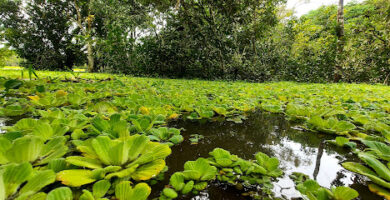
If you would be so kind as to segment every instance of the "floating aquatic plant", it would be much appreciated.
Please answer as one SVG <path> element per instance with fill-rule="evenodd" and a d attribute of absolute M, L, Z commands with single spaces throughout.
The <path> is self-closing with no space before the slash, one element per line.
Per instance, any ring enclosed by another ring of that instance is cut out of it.
<path fill-rule="evenodd" d="M 308 176 L 301 173 L 296 173 L 296 172 L 289 176 L 294 180 L 294 181 L 296 185 L 296 189 L 302 194 L 304 199 L 313 200 L 350 200 L 354 199 L 358 197 L 358 192 L 351 188 L 343 186 L 336 187 L 332 187 L 330 190 L 326 188 L 320 186 L 315 180 L 309 179 L 309 177 Z"/>
<path fill-rule="evenodd" d="M 66 162 L 76 166 L 82 167 L 88 169 L 78 169 L 66 170 L 59 172 L 57 177 L 62 183 L 73 187 L 77 187 L 94 182 L 100 179 L 110 179 L 115 177 L 120 178 L 131 178 L 137 181 L 150 179 L 160 173 L 165 166 L 165 158 L 171 153 L 171 149 L 166 145 L 149 141 L 148 137 L 141 135 L 135 135 L 120 139 L 113 140 L 106 136 L 99 136 L 93 139 L 89 139 L 85 141 L 74 141 L 74 143 L 83 156 L 70 156 L 66 158 Z"/>

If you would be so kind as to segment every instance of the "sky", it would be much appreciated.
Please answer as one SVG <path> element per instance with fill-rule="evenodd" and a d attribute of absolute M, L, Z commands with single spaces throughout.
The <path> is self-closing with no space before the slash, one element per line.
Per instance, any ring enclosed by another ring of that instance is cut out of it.
<path fill-rule="evenodd" d="M 318 8 L 323 5 L 325 5 L 338 4 L 338 0 L 288 0 L 287 3 L 287 7 L 289 8 L 293 8 L 295 7 L 296 14 L 297 16 L 301 16 L 308 13 L 309 11 L 314 10 Z M 344 5 L 346 5 L 348 3 L 354 1 L 361 2 L 364 0 L 344 0 Z"/>

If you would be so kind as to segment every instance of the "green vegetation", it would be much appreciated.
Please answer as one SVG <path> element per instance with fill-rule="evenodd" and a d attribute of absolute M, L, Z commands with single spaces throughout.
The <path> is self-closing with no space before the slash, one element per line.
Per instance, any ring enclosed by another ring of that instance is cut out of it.
<path fill-rule="evenodd" d="M 127 1 L 81 0 L 31 1 L 24 3 L 19 0 L 1 0 L 0 5 L 0 38 L 6 45 L 5 52 L 9 45 L 24 61 L 21 65 L 27 67 L 31 65 L 37 69 L 68 70 L 76 66 L 88 66 L 88 70 L 146 76 L 156 76 L 180 78 L 222 79 L 226 80 L 275 81 L 326 82 L 330 81 L 384 83 L 388 85 L 390 74 L 389 48 L 390 26 L 389 0 L 365 0 L 359 3 L 352 2 L 344 6 L 343 24 L 338 23 L 338 7 L 334 5 L 324 6 L 300 17 L 294 16 L 292 10 L 285 9 L 286 0 L 248 0 L 244 2 L 231 0 L 219 1 L 190 1 L 186 0 L 168 1 L 137 0 Z"/>
<path fill-rule="evenodd" d="M 279 161 L 276 157 L 270 158 L 265 154 L 260 152 L 255 155 L 256 161 L 242 159 L 235 155 L 231 155 L 230 152 L 220 148 L 215 148 L 210 154 L 210 158 L 200 158 L 195 161 L 187 161 L 184 166 L 184 171 L 174 173 L 170 179 L 170 188 L 165 188 L 162 192 L 160 199 L 174 199 L 178 196 L 178 192 L 185 195 L 191 192 L 195 194 L 204 189 L 208 186 L 208 182 L 216 180 L 222 182 L 241 188 L 241 189 L 246 188 L 246 196 L 250 196 L 255 199 L 267 197 L 272 199 L 273 195 L 272 189 L 273 187 L 272 181 L 283 174 L 283 173 L 279 167 Z M 259 191 L 253 190 L 256 186 L 260 186 L 261 190 Z"/>
<path fill-rule="evenodd" d="M 286 118 L 295 122 L 308 131 L 339 135 L 330 143 L 349 148 L 362 160 L 362 164 L 349 162 L 343 163 L 344 168 L 368 177 L 374 184 L 370 184 L 370 190 L 384 196 L 389 188 L 389 170 L 386 164 L 390 161 L 389 136 L 390 130 L 389 115 L 390 109 L 388 87 L 378 85 L 334 84 L 308 84 L 287 82 L 271 83 L 217 82 L 186 80 L 135 78 L 105 74 L 91 74 L 85 73 L 75 76 L 71 73 L 37 71 L 35 80 L 21 79 L 20 72 L 3 70 L 0 84 L 2 89 L 0 115 L 20 119 L 13 125 L 6 128 L 6 132 L 0 136 L 0 160 L 4 184 L 9 183 L 5 175 L 14 168 L 33 174 L 17 181 L 12 188 L 6 187 L 5 199 L 34 194 L 40 196 L 72 195 L 75 199 L 95 199 L 133 194 L 120 192 L 124 190 L 135 190 L 134 195 L 141 195 L 145 199 L 150 193 L 150 189 L 144 181 L 153 180 L 155 183 L 166 169 L 165 158 L 171 154 L 170 146 L 176 145 L 184 140 L 179 129 L 167 127 L 169 121 L 187 118 L 194 121 L 223 119 L 240 123 L 252 112 L 258 110 L 283 114 Z M 170 187 L 162 191 L 161 199 L 170 199 L 204 190 L 210 182 L 217 181 L 237 187 L 251 188 L 261 184 L 261 192 L 252 191 L 245 194 L 257 198 L 265 195 L 272 198 L 273 181 L 282 175 L 278 159 L 259 152 L 255 155 L 254 160 L 245 160 L 223 149 L 217 148 L 210 152 L 210 157 L 187 162 L 184 166 L 184 171 L 175 173 L 170 179 Z M 326 193 L 330 199 L 351 199 L 356 196 L 355 192 L 342 189 L 322 189 L 311 182 L 302 181 L 297 187 L 302 194 L 317 196 Z M 35 173 L 56 177 L 57 182 L 53 185 L 54 177 L 35 186 L 39 188 L 24 189 Z M 196 144 L 202 137 L 196 134 L 191 136 L 190 141 Z M 304 188 L 315 186 L 317 192 L 308 194 Z M 357 149 L 357 142 L 366 147 L 363 151 Z M 345 197 L 337 197 L 345 192 L 352 195 Z M 70 193 L 66 186 L 73 188 Z M 43 187 L 52 189 L 42 191 Z"/>
<path fill-rule="evenodd" d="M 307 175 L 300 173 L 293 173 L 290 177 L 297 183 L 296 187 L 300 193 L 304 195 L 304 199 L 317 200 L 325 200 L 329 199 L 340 200 L 351 200 L 357 198 L 359 194 L 354 190 L 348 187 L 341 186 L 332 188 L 331 190 L 322 187 L 314 180 L 310 179 Z"/>
<path fill-rule="evenodd" d="M 368 187 L 370 191 L 390 200 L 390 90 L 388 86 L 390 75 L 390 0 L 367 0 L 346 4 L 323 6 L 297 18 L 286 6 L 286 0 L 230 0 L 218 1 L 196 0 L 157 1 L 151 0 L 54 0 L 48 1 L 0 0 L 0 118 L 8 124 L 0 126 L 0 200 L 100 200 L 104 199 L 141 200 L 151 198 L 174 199 L 203 193 L 212 184 L 235 188 L 243 196 L 255 199 L 275 199 L 274 183 L 285 176 L 282 156 L 265 154 L 256 149 L 253 159 L 242 158 L 216 146 L 206 150 L 192 159 L 185 158 L 183 168 L 173 172 L 169 170 L 170 156 L 185 145 L 195 148 L 210 139 L 205 133 L 193 132 L 188 137 L 184 128 L 171 122 L 187 120 L 200 123 L 217 121 L 228 125 L 243 123 L 253 112 L 269 113 L 289 121 L 297 129 L 313 134 L 328 134 L 330 138 L 321 140 L 312 180 L 304 174 L 294 173 L 290 175 L 305 200 L 349 200 L 359 197 L 358 191 L 344 186 L 325 188 L 316 182 L 325 142 L 335 149 L 352 152 L 354 162 L 341 161 L 344 168 L 369 180 Z M 204 80 L 166 79 L 160 77 L 200 79 Z M 170 173 L 169 183 L 164 181 L 164 173 Z M 247 137 L 242 145 L 254 145 Z M 155 183 L 161 191 L 151 191 Z M 147 76 L 140 79 L 132 76 Z M 211 82 L 205 80 L 225 80 Z"/>

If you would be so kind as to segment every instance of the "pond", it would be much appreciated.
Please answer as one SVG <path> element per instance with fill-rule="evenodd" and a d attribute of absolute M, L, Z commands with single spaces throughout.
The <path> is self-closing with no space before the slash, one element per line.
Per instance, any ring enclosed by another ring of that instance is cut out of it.
<path fill-rule="evenodd" d="M 185 162 L 191 160 L 195 160 L 199 157 L 208 157 L 208 153 L 217 147 L 222 148 L 245 159 L 254 159 L 254 154 L 260 151 L 269 155 L 277 157 L 280 161 L 280 166 L 285 173 L 283 177 L 278 179 L 274 187 L 274 191 L 277 197 L 283 197 L 287 199 L 292 199 L 300 197 L 299 193 L 294 187 L 294 183 L 288 176 L 293 172 L 300 172 L 308 175 L 322 186 L 330 188 L 332 186 L 349 186 L 358 191 L 360 195 L 359 199 L 383 199 L 369 191 L 366 185 L 366 179 L 359 175 L 351 173 L 343 168 L 340 163 L 347 161 L 359 161 L 348 149 L 336 147 L 326 143 L 325 140 L 333 139 L 333 136 L 301 131 L 296 124 L 292 124 L 284 119 L 283 115 L 278 115 L 266 113 L 255 113 L 241 124 L 237 124 L 230 122 L 205 122 L 205 123 L 186 121 L 182 121 L 169 124 L 169 127 L 184 128 L 183 134 L 185 141 L 179 145 L 172 148 L 172 154 L 168 157 L 167 162 L 169 169 L 165 175 L 166 179 L 162 182 L 152 187 L 153 193 L 153 197 L 157 197 L 164 186 L 169 183 L 169 179 L 170 175 L 177 171 L 182 171 Z M 225 199 L 234 200 L 243 199 L 242 192 L 235 188 L 225 185 L 221 185 L 214 183 L 205 191 L 196 196 L 187 197 L 187 199 L 203 200 L 210 199 Z M 188 139 L 191 134 L 199 134 L 204 136 L 204 139 L 200 140 L 198 144 L 191 144 Z"/>
<path fill-rule="evenodd" d="M 274 190 L 275 196 L 287 199 L 299 198 L 301 194 L 295 189 L 293 181 L 288 176 L 293 172 L 300 172 L 308 175 L 322 186 L 329 188 L 332 186 L 349 186 L 359 192 L 359 199 L 383 199 L 369 191 L 364 177 L 350 172 L 343 168 L 340 163 L 347 161 L 359 161 L 349 150 L 337 147 L 326 143 L 325 140 L 331 139 L 335 136 L 302 131 L 297 124 L 293 124 L 288 121 L 281 115 L 258 112 L 250 115 L 247 120 L 240 124 L 225 121 L 219 122 L 194 122 L 189 120 L 170 123 L 168 127 L 183 128 L 182 133 L 185 139 L 183 143 L 172 147 L 172 154 L 167 158 L 166 162 L 169 169 L 165 174 L 165 179 L 157 184 L 152 186 L 152 193 L 151 198 L 158 197 L 160 192 L 169 182 L 169 178 L 175 171 L 182 171 L 185 162 L 191 160 L 195 160 L 200 157 L 208 157 L 208 153 L 217 147 L 222 148 L 245 159 L 254 159 L 254 153 L 261 152 L 277 157 L 280 161 L 280 166 L 285 173 L 274 185 Z M 188 196 L 180 199 L 209 200 L 236 200 L 245 198 L 240 194 L 244 192 L 233 187 L 215 182 L 197 196 Z M 20 118 L 8 119 L 0 118 L 0 133 L 4 132 L 3 126 L 10 126 L 17 122 Z M 191 134 L 197 134 L 205 136 L 196 144 L 191 144 L 189 138 Z"/>

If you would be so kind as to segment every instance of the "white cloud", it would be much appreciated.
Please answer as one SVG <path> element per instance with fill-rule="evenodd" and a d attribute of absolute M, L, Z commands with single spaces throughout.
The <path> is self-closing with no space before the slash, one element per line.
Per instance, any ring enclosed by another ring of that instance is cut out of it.
<path fill-rule="evenodd" d="M 314 10 L 318 8 L 323 5 L 325 5 L 338 4 L 338 0 L 288 0 L 287 3 L 287 7 L 291 9 L 294 8 L 295 8 L 295 13 L 297 16 L 301 16 L 308 13 L 309 11 Z M 362 0 L 344 0 L 344 4 L 346 4 L 353 1 L 360 2 L 364 1 Z"/>

